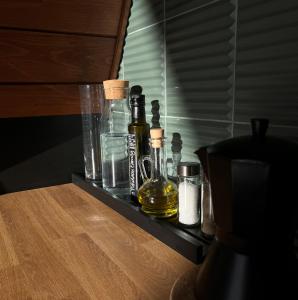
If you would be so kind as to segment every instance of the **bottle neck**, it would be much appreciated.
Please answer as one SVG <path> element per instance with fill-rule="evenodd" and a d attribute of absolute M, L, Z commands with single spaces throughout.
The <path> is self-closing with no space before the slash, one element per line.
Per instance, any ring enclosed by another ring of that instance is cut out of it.
<path fill-rule="evenodd" d="M 164 148 L 163 146 L 159 148 L 155 148 L 151 147 L 150 153 L 151 159 L 151 179 L 157 180 L 161 178 L 167 179 L 167 175 L 165 161 L 166 163 L 165 157 Z"/>
<path fill-rule="evenodd" d="M 181 152 L 178 153 L 174 152 L 173 151 L 172 157 L 173 161 L 172 168 L 172 175 L 173 177 L 177 177 L 177 167 L 181 160 Z"/>
<path fill-rule="evenodd" d="M 132 106 L 132 122 L 135 123 L 146 123 L 145 107 L 141 105 L 142 106 Z"/>
<path fill-rule="evenodd" d="M 126 131 L 127 127 L 122 124 L 128 124 L 129 122 L 129 112 L 127 103 L 126 99 L 122 99 L 124 100 L 106 100 L 105 103 L 103 115 L 101 119 L 101 133 L 126 133 Z"/>

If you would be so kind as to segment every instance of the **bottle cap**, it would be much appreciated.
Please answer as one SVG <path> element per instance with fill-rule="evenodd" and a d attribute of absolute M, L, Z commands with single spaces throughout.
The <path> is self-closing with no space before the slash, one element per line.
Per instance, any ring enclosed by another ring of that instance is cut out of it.
<path fill-rule="evenodd" d="M 154 128 L 150 129 L 151 144 L 153 148 L 161 148 L 162 146 L 162 140 L 164 136 L 164 129 L 162 128 Z"/>
<path fill-rule="evenodd" d="M 107 81 L 103 81 L 104 90 L 105 94 L 105 99 L 108 100 L 119 100 L 127 98 L 128 94 L 127 89 L 128 91 L 129 81 L 123 80 L 105 80 Z"/>
<path fill-rule="evenodd" d="M 159 110 L 160 110 L 159 100 L 154 100 L 150 102 L 152 107 L 151 111 L 152 113 L 152 127 L 150 128 L 160 128 L 160 121 L 159 123 L 160 118 L 160 114 Z"/>
<path fill-rule="evenodd" d="M 134 97 L 130 99 L 130 102 L 131 106 L 145 106 L 145 95 L 139 95 L 136 97 Z"/>
<path fill-rule="evenodd" d="M 200 164 L 196 162 L 182 162 L 178 164 L 177 169 L 177 175 L 180 176 L 185 176 L 183 177 L 191 176 L 195 176 L 200 174 Z"/>
<path fill-rule="evenodd" d="M 130 94 L 131 98 L 138 98 L 142 93 L 142 87 L 139 85 L 135 85 L 133 86 L 132 86 L 130 90 Z"/>

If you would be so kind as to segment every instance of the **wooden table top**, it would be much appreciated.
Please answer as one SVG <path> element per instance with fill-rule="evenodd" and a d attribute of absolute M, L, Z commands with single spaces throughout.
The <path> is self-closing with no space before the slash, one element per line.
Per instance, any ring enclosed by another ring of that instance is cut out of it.
<path fill-rule="evenodd" d="M 73 184 L 57 186 L 9 194 L 0 196 L 0 299 L 152 299 L 168 299 L 175 280 L 184 273 L 192 269 L 195 265 L 167 246 Z"/>

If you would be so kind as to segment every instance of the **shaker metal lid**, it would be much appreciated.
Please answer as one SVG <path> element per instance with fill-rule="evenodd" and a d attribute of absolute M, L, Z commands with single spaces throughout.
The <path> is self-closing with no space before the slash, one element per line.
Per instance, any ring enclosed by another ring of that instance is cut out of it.
<path fill-rule="evenodd" d="M 200 164 L 196 162 L 182 162 L 178 164 L 177 168 L 177 172 L 178 176 L 192 176 L 199 175 L 200 171 Z"/>

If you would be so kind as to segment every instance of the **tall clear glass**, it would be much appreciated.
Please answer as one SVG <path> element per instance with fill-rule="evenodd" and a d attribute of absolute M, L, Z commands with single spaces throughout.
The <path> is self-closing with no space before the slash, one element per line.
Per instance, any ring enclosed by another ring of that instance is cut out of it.
<path fill-rule="evenodd" d="M 105 98 L 103 115 L 101 121 L 101 132 L 100 136 L 101 142 L 102 172 L 102 180 L 103 188 L 114 194 L 120 195 L 129 194 L 129 166 L 128 143 L 128 129 L 129 117 L 128 98 L 129 90 L 124 81 L 112 80 L 104 82 L 104 92 Z"/>
<path fill-rule="evenodd" d="M 85 178 L 90 181 L 97 182 L 101 179 L 101 169 L 100 140 L 100 121 L 102 113 L 103 107 L 103 89 L 101 84 L 86 84 L 84 85 L 80 85 L 80 98 L 81 108 L 82 124 L 83 146 L 84 157 L 85 173 Z"/>
<path fill-rule="evenodd" d="M 211 189 L 209 181 L 205 173 L 202 174 L 201 196 L 201 231 L 206 237 L 211 238 L 215 235 L 216 226 L 215 225 L 213 209 Z"/>

